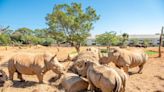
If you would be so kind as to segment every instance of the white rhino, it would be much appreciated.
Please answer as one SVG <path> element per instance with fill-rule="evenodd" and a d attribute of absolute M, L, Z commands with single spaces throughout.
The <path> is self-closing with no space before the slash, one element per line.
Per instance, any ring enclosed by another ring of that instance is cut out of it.
<path fill-rule="evenodd" d="M 107 67 L 94 62 L 91 62 L 87 60 L 85 61 L 77 61 L 75 64 L 77 68 L 78 72 L 81 76 L 86 76 L 89 82 L 90 87 L 91 91 L 92 92 L 97 88 L 98 88 L 103 92 L 121 92 L 123 90 L 122 87 L 122 81 L 120 77 L 116 71 L 112 68 Z"/>
<path fill-rule="evenodd" d="M 107 61 L 103 61 L 99 62 L 102 64 L 106 64 L 110 62 L 111 60 L 117 67 L 121 68 L 122 67 L 126 73 L 127 71 L 128 73 L 128 69 L 131 68 L 138 66 L 139 66 L 139 70 L 138 73 L 142 73 L 143 67 L 146 62 L 148 59 L 147 53 L 146 55 L 143 50 L 136 50 L 138 49 L 132 50 L 128 50 L 117 48 L 110 48 L 109 52 L 108 53 L 108 59 Z"/>
<path fill-rule="evenodd" d="M 59 63 L 56 57 L 56 55 L 52 56 L 54 55 L 49 54 L 45 53 L 47 54 L 41 54 L 33 55 L 25 53 L 19 53 L 21 54 L 17 54 L 10 58 L 8 62 L 9 78 L 11 80 L 13 80 L 13 76 L 16 71 L 18 75 L 18 78 L 22 81 L 24 81 L 23 77 L 22 79 L 22 74 L 31 75 L 37 75 L 39 82 L 42 83 L 43 81 L 43 76 L 47 71 L 51 70 L 56 73 L 60 75 L 64 73 L 65 71 L 64 72 L 64 67 Z"/>
<path fill-rule="evenodd" d="M 77 75 L 77 71 L 75 67 L 74 68 L 74 63 L 77 61 L 82 61 L 88 59 L 92 60 L 90 61 L 95 61 L 96 63 L 100 63 L 98 62 L 99 60 L 99 54 L 97 53 L 99 53 L 97 48 L 91 47 L 93 48 L 88 48 L 84 51 L 83 51 L 78 54 L 74 56 L 70 59 L 71 55 L 67 56 L 70 58 L 68 59 L 74 62 L 72 63 L 71 63 L 68 70 L 74 72 L 72 73 L 76 73 Z"/>

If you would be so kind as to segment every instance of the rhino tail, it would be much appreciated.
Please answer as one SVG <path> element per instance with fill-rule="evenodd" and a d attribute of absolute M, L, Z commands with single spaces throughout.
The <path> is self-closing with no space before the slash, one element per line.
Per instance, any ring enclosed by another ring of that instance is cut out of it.
<path fill-rule="evenodd" d="M 120 92 L 122 87 L 122 84 L 121 79 L 118 75 L 115 79 L 116 82 L 115 87 L 113 91 L 114 92 Z"/>

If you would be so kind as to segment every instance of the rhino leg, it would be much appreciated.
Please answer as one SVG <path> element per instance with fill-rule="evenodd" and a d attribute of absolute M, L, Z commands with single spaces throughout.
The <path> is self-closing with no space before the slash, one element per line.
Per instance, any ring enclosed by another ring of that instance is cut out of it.
<path fill-rule="evenodd" d="M 143 64 L 139 66 L 139 69 L 138 73 L 141 74 L 142 74 L 142 72 L 144 64 Z"/>
<path fill-rule="evenodd" d="M 21 82 L 25 82 L 25 80 L 23 78 L 21 73 L 17 72 L 18 76 L 18 80 L 19 78 Z"/>
<path fill-rule="evenodd" d="M 43 83 L 43 74 L 39 73 L 41 74 L 37 74 L 37 77 L 39 81 L 39 83 Z"/>
<path fill-rule="evenodd" d="M 9 69 L 9 80 L 12 80 L 13 81 L 14 72 L 17 70 L 15 68 L 11 69 L 13 70 Z"/>

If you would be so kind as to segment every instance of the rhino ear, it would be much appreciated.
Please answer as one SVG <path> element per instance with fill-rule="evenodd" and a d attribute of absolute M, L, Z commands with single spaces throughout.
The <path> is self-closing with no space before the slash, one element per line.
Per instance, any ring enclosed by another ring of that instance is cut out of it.
<path fill-rule="evenodd" d="M 112 54 L 117 57 L 121 54 L 117 51 Z"/>

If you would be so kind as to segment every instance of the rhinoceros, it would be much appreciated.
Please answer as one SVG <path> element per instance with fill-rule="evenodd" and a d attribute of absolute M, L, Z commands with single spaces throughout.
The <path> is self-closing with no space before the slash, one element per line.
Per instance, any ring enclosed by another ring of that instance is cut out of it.
<path fill-rule="evenodd" d="M 56 55 L 52 55 L 47 53 L 43 54 L 38 54 L 34 55 L 25 53 L 19 53 L 10 58 L 8 62 L 9 78 L 11 80 L 13 80 L 13 76 L 15 72 L 18 74 L 18 78 L 22 81 L 26 81 L 22 78 L 22 74 L 31 75 L 37 75 L 37 77 L 39 81 L 39 83 L 43 83 L 43 76 L 47 71 L 51 70 L 56 73 L 60 75 L 64 73 L 65 71 L 63 70 L 65 70 L 63 66 L 59 63 L 56 57 Z"/>
<path fill-rule="evenodd" d="M 75 64 L 77 68 L 78 72 L 78 74 L 85 77 L 86 76 L 89 82 L 89 84 L 91 92 L 92 92 L 97 88 L 98 88 L 103 92 L 121 92 L 122 90 L 122 81 L 120 77 L 116 71 L 112 68 L 107 67 L 99 64 L 92 61 L 92 62 L 87 60 L 85 61 L 77 61 Z"/>
<path fill-rule="evenodd" d="M 123 68 L 126 73 L 128 72 L 129 68 L 131 68 L 139 66 L 139 70 L 138 73 L 142 73 L 143 67 L 146 62 L 148 59 L 147 53 L 146 55 L 144 52 L 144 51 L 139 49 L 139 50 L 137 49 L 133 50 L 129 50 L 117 48 L 110 48 L 109 52 L 108 53 L 108 59 L 107 61 L 99 62 L 102 64 L 106 64 L 110 62 L 111 60 L 117 67 L 122 68 Z"/>

